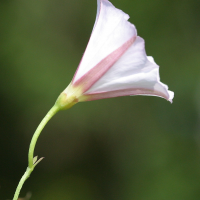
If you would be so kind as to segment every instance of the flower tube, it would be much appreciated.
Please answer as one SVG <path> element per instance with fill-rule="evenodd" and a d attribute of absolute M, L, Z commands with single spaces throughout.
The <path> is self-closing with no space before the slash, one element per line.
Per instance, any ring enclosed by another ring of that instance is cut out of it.
<path fill-rule="evenodd" d="M 146 95 L 162 97 L 171 102 L 174 96 L 173 92 L 168 90 L 168 86 L 160 82 L 159 71 L 159 67 L 151 56 L 146 56 L 144 41 L 141 37 L 137 36 L 137 31 L 134 25 L 128 21 L 129 17 L 126 13 L 116 8 L 107 0 L 97 0 L 98 5 L 96 19 L 88 44 L 77 70 L 69 86 L 63 91 L 58 99 L 60 104 L 62 104 L 63 109 L 69 108 L 77 102 L 88 101 L 121 96 L 134 95 Z"/>

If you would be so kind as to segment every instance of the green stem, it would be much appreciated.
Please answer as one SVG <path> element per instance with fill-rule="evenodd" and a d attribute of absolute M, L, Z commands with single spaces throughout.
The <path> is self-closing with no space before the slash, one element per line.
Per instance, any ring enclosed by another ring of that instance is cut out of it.
<path fill-rule="evenodd" d="M 47 123 L 60 109 L 57 105 L 54 105 L 46 115 L 41 122 L 35 132 L 32 138 L 29 149 L 28 158 L 28 162 L 29 168 L 32 168 L 34 164 L 33 162 L 34 152 L 35 146 L 38 138 L 41 132 Z"/>
<path fill-rule="evenodd" d="M 20 180 L 20 181 L 16 189 L 13 200 L 17 200 L 21 189 L 23 185 L 26 180 L 30 175 L 33 170 L 34 169 L 30 169 L 29 166 L 26 171 Z"/>
<path fill-rule="evenodd" d="M 37 163 L 38 164 L 41 159 L 37 161 L 38 160 L 34 159 L 34 151 L 36 143 L 41 132 L 47 123 L 60 109 L 60 108 L 56 103 L 50 110 L 47 114 L 43 119 L 36 130 L 32 138 L 29 149 L 28 158 L 28 167 L 26 171 L 22 177 L 17 187 L 14 195 L 13 200 L 17 200 L 21 189 L 23 185 L 26 180 L 30 175 L 34 169 Z"/>

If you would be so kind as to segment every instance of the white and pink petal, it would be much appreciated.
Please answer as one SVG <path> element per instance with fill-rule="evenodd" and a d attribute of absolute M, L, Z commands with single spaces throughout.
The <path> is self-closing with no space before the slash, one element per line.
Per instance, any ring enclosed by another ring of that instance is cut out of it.
<path fill-rule="evenodd" d="M 168 86 L 160 82 L 159 67 L 151 56 L 146 56 L 144 41 L 141 37 L 137 36 L 137 32 L 135 26 L 129 22 L 128 23 L 129 16 L 122 11 L 116 8 L 107 0 L 97 0 L 98 6 L 96 19 L 91 36 L 78 68 L 69 86 L 63 92 L 68 102 L 88 101 L 119 96 L 136 95 L 146 95 L 163 97 L 171 102 L 174 96 L 173 92 L 168 90 Z"/>
<path fill-rule="evenodd" d="M 73 79 L 73 85 L 78 80 L 85 74 L 99 63 L 110 54 L 114 51 L 119 48 L 125 43 L 132 38 L 137 36 L 137 32 L 134 25 L 127 21 L 130 17 L 122 11 L 114 7 L 109 1 L 105 0 L 97 0 L 98 4 L 97 14 L 95 24 L 92 33 L 85 51 L 81 61 Z"/>
<path fill-rule="evenodd" d="M 88 90 L 83 94 L 92 97 L 92 101 L 95 98 L 106 98 L 118 96 L 131 95 L 148 95 L 159 96 L 164 98 L 172 102 L 173 96 L 173 92 L 169 91 L 167 85 L 160 82 L 159 71 L 159 66 L 154 62 L 153 57 L 147 56 L 145 51 L 144 40 L 138 36 L 135 41 L 124 54 L 120 57 L 118 61 L 114 63 L 112 67 L 110 67 L 106 73 L 91 86 L 89 90 Z"/>

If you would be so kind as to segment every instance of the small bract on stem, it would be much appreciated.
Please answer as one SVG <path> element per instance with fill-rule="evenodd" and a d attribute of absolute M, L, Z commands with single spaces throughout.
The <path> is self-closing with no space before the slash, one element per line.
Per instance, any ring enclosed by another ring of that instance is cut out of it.
<path fill-rule="evenodd" d="M 36 143 L 41 132 L 49 120 L 60 110 L 65 110 L 70 108 L 78 102 L 95 100 L 114 97 L 132 95 L 146 95 L 162 97 L 171 102 L 174 96 L 173 92 L 168 90 L 168 86 L 164 84 L 160 81 L 159 71 L 159 67 L 151 56 L 146 56 L 144 41 L 141 37 L 137 36 L 137 31 L 134 25 L 128 21 L 129 15 L 116 8 L 107 0 L 97 0 L 97 14 L 95 23 L 86 49 L 76 72 L 71 82 L 65 90 L 61 93 L 56 102 L 41 122 L 33 135 L 30 145 L 28 156 L 28 166 L 17 187 L 13 200 L 17 200 L 21 189 L 24 183 L 36 166 L 43 158 L 37 159 L 34 154 Z"/>

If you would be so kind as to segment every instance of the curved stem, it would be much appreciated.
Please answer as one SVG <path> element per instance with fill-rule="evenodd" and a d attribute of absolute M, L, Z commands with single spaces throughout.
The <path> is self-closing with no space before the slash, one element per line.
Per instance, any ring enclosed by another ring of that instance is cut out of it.
<path fill-rule="evenodd" d="M 28 158 L 28 167 L 26 171 L 22 177 L 17 187 L 14 195 L 13 200 L 17 200 L 21 189 L 23 185 L 26 180 L 30 175 L 34 169 L 34 168 L 41 160 L 40 158 L 37 162 L 37 158 L 34 158 L 34 151 L 37 140 L 41 132 L 47 123 L 60 109 L 60 107 L 59 106 L 55 104 L 46 115 L 41 122 L 35 132 L 32 138 L 29 149 Z"/>
<path fill-rule="evenodd" d="M 29 168 L 32 168 L 34 165 L 33 161 L 34 153 L 35 146 L 38 138 L 41 132 L 47 123 L 60 109 L 57 105 L 54 105 L 49 111 L 43 119 L 36 130 L 32 138 L 29 149 L 28 158 L 28 164 Z"/>
<path fill-rule="evenodd" d="M 17 200 L 21 189 L 23 185 L 26 180 L 30 175 L 33 170 L 34 169 L 30 169 L 29 166 L 26 171 L 20 180 L 20 181 L 16 189 L 13 200 Z"/>

